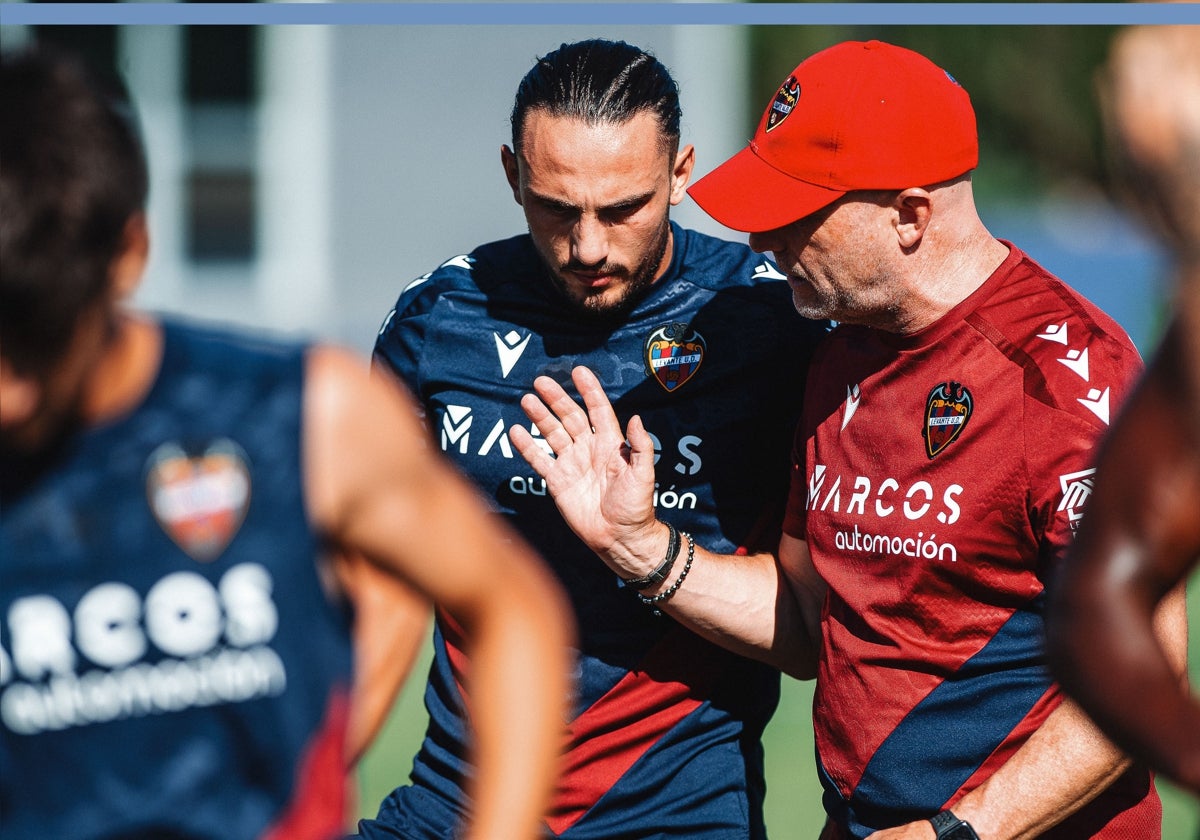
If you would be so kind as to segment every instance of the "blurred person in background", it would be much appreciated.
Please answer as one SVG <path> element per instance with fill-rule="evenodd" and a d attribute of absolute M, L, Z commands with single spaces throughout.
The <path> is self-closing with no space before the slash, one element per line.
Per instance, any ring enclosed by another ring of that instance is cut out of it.
<path fill-rule="evenodd" d="M 129 103 L 97 85 L 73 58 L 37 48 L 0 58 L 0 630 L 0 837 L 17 838 L 326 838 L 342 835 L 348 815 L 346 768 L 378 724 L 409 661 L 410 641 L 394 634 L 421 626 L 429 599 L 456 618 L 476 663 L 474 810 L 463 837 L 536 837 L 556 766 L 569 673 L 564 650 L 573 639 L 563 594 L 526 544 L 488 514 L 475 491 L 425 445 L 408 397 L 342 349 L 251 337 L 133 312 L 122 303 L 141 280 L 149 245 L 144 208 L 149 176 Z M 351 688 L 357 653 L 359 670 L 380 678 Z M 377 657 L 388 648 L 407 652 L 391 661 Z M 354 719 L 355 693 L 368 714 Z"/>
<path fill-rule="evenodd" d="M 661 583 L 687 574 L 694 540 L 730 553 L 767 551 L 777 544 L 787 484 L 787 455 L 809 357 L 826 324 L 801 318 L 790 308 L 788 286 L 770 262 L 747 247 L 682 228 L 669 219 L 670 208 L 683 200 L 694 163 L 693 146 L 680 143 L 679 89 L 665 66 L 646 51 L 622 42 L 591 40 L 563 45 L 539 60 L 519 84 L 512 113 L 512 145 L 500 148 L 503 170 L 530 232 L 480 246 L 408 284 L 384 323 L 374 350 L 377 369 L 400 377 L 418 397 L 436 441 L 493 501 L 497 510 L 539 550 L 567 591 L 579 624 L 578 691 L 569 717 L 563 773 L 545 821 L 550 836 L 581 839 L 679 836 L 697 840 L 764 837 L 762 733 L 779 699 L 779 672 L 721 649 L 662 613 Z M 655 503 L 666 521 L 651 567 L 634 575 L 607 570 L 558 516 L 544 484 L 513 451 L 506 428 L 522 419 L 520 398 L 538 374 L 566 382 L 577 363 L 594 369 L 623 415 L 640 414 L 655 426 Z M 461 627 L 439 610 L 426 701 L 430 722 L 407 785 L 397 788 L 359 829 L 364 837 L 447 838 L 471 799 L 463 784 L 475 773 L 467 748 L 475 696 L 463 683 L 480 664 L 462 651 Z"/>
<path fill-rule="evenodd" d="M 1053 594 L 1049 639 L 1053 665 L 1065 688 L 1116 743 L 1200 796 L 1200 701 L 1179 675 L 1173 652 L 1162 648 L 1156 624 L 1160 604 L 1183 585 L 1200 560 L 1200 26 L 1143 26 L 1120 31 L 1102 76 L 1100 92 L 1111 146 L 1128 203 L 1147 219 L 1175 257 L 1177 275 L 1168 328 L 1140 383 L 1123 409 L 1101 451 L 1094 490 L 1076 542 Z"/>

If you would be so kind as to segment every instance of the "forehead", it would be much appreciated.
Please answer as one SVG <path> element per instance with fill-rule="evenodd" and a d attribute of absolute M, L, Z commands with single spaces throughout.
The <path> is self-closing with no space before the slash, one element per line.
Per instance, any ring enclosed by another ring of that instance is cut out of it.
<path fill-rule="evenodd" d="M 543 110 L 534 110 L 527 116 L 521 139 L 521 181 L 524 186 L 541 196 L 565 202 L 578 207 L 616 203 L 623 197 L 638 195 L 669 185 L 670 160 L 669 148 L 654 115 L 646 110 L 623 122 L 588 123 L 576 117 L 551 115 Z"/>

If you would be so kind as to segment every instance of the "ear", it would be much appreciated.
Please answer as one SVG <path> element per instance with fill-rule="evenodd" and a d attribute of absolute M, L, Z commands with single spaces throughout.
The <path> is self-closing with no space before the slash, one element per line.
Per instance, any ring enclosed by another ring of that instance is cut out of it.
<path fill-rule="evenodd" d="M 672 180 L 670 196 L 670 205 L 677 205 L 683 200 L 694 167 L 695 157 L 693 145 L 687 144 L 676 155 L 672 172 Z"/>
<path fill-rule="evenodd" d="M 42 388 L 36 379 L 18 374 L 6 358 L 0 355 L 0 428 L 8 428 L 28 421 L 33 415 L 41 398 Z"/>
<path fill-rule="evenodd" d="M 143 275 L 149 253 L 149 238 L 145 212 L 138 212 L 129 218 L 123 231 L 120 248 L 110 265 L 110 280 L 113 297 L 118 300 L 130 296 L 136 289 Z"/>
<path fill-rule="evenodd" d="M 501 154 L 502 164 L 505 171 L 506 178 L 512 190 L 514 199 L 518 205 L 522 204 L 520 185 L 520 179 L 519 164 L 517 154 L 506 144 L 501 146 Z"/>
<path fill-rule="evenodd" d="M 932 218 L 932 198 L 926 190 L 919 188 L 909 188 L 899 193 L 893 201 L 892 207 L 897 211 L 894 223 L 898 239 L 903 249 L 908 250 L 916 246 L 922 238 Z"/>

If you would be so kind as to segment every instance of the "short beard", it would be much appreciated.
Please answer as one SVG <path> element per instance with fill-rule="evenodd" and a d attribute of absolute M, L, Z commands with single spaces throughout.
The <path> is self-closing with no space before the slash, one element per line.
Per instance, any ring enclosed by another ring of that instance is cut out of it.
<path fill-rule="evenodd" d="M 572 310 L 587 321 L 595 323 L 618 323 L 624 320 L 645 296 L 656 279 L 656 274 L 666 252 L 670 239 L 670 223 L 665 221 L 658 236 L 647 253 L 647 257 L 636 266 L 617 299 L 605 300 L 602 295 L 589 295 L 581 299 L 572 296 L 567 290 L 563 280 L 543 262 L 552 285 Z"/>

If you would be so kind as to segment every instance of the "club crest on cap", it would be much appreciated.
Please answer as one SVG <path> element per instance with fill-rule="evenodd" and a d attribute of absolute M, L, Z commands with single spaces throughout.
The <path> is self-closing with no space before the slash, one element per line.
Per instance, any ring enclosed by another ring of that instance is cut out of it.
<path fill-rule="evenodd" d="M 778 126 L 793 110 L 800 94 L 800 86 L 794 75 L 788 77 L 779 88 L 769 107 L 766 124 L 765 131 L 769 132 Z"/>
<path fill-rule="evenodd" d="M 652 376 L 669 392 L 675 391 L 695 375 L 705 357 L 706 345 L 702 336 L 685 323 L 669 323 L 659 326 L 651 331 L 644 344 L 644 359 L 648 376 Z"/>
<path fill-rule="evenodd" d="M 215 559 L 230 543 L 244 520 L 249 505 L 251 485 L 245 454 L 237 444 L 226 438 L 220 438 L 190 453 L 177 442 L 163 443 L 151 453 L 146 464 L 146 489 L 149 505 L 155 517 L 168 536 L 193 559 L 206 562 Z"/>
<path fill-rule="evenodd" d="M 951 381 L 939 384 L 932 389 L 927 399 L 922 434 L 925 441 L 927 455 L 931 459 L 939 454 L 962 433 L 973 411 L 973 398 L 970 391 L 959 383 Z"/>

